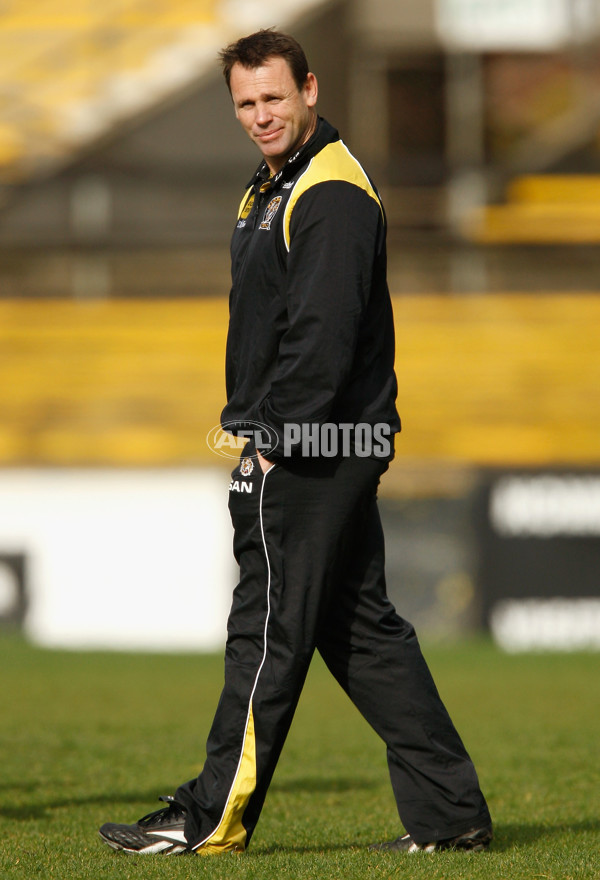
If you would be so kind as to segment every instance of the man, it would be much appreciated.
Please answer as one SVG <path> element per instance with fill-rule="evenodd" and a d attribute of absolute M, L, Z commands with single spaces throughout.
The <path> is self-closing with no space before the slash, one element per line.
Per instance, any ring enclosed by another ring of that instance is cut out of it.
<path fill-rule="evenodd" d="M 490 816 L 472 764 L 437 693 L 411 625 L 399 617 L 386 597 L 383 537 L 376 502 L 377 484 L 393 455 L 393 435 L 401 429 L 395 405 L 393 318 L 386 280 L 385 219 L 378 192 L 333 128 L 316 114 L 317 82 L 299 45 L 292 37 L 268 30 L 241 39 L 220 54 L 238 120 L 264 157 L 243 198 L 232 242 L 232 283 L 226 363 L 227 403 L 221 418 L 225 430 L 251 437 L 231 480 L 229 504 L 234 528 L 234 552 L 241 569 L 228 622 L 224 687 L 208 739 L 206 764 L 198 778 L 180 786 L 165 807 L 131 825 L 105 824 L 99 833 L 111 847 L 139 853 L 220 852 L 245 849 L 250 841 L 316 647 L 335 677 L 386 744 L 392 787 L 407 834 L 380 847 L 396 850 L 486 849 L 492 836 Z"/>

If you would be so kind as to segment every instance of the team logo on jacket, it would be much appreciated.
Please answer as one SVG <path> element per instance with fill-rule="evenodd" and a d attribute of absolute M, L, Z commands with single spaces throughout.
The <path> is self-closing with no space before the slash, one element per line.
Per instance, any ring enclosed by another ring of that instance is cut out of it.
<path fill-rule="evenodd" d="M 253 472 L 254 468 L 254 464 L 251 458 L 247 457 L 242 460 L 240 467 L 240 472 L 242 476 L 249 476 Z"/>
<path fill-rule="evenodd" d="M 260 225 L 260 230 L 270 230 L 272 222 L 276 214 L 282 200 L 282 196 L 276 196 L 267 205 L 263 219 Z"/>

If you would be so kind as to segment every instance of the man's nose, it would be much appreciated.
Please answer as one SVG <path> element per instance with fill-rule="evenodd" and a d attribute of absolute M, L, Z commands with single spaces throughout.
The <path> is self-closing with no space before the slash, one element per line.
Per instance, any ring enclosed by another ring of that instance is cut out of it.
<path fill-rule="evenodd" d="M 256 122 L 260 125 L 264 125 L 271 121 L 272 117 L 269 106 L 267 103 L 258 102 L 256 105 Z"/>

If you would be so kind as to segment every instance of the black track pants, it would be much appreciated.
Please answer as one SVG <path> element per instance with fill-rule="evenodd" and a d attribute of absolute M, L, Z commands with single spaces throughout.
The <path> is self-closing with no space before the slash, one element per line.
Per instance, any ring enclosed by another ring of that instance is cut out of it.
<path fill-rule="evenodd" d="M 384 572 L 384 542 L 376 501 L 377 482 L 386 465 L 373 459 L 352 457 L 333 460 L 302 459 L 274 466 L 263 476 L 256 460 L 250 475 L 235 469 L 230 487 L 230 507 L 234 528 L 234 553 L 240 566 L 240 581 L 233 594 L 225 658 L 225 683 L 208 740 L 206 763 L 199 777 L 180 787 L 174 796 L 189 809 L 185 835 L 191 844 L 211 852 L 245 848 L 250 841 L 295 710 L 315 646 L 359 710 L 386 743 L 391 781 L 402 823 L 418 843 L 454 836 L 490 820 L 472 763 L 438 695 L 411 625 L 398 616 L 386 595 Z"/>

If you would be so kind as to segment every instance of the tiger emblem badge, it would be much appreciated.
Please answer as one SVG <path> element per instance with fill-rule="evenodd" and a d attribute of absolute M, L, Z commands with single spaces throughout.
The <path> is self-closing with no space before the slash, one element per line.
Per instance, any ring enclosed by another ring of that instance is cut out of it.
<path fill-rule="evenodd" d="M 242 476 L 249 476 L 253 472 L 254 468 L 254 464 L 252 458 L 247 457 L 242 460 L 240 467 L 240 472 Z"/>
<path fill-rule="evenodd" d="M 276 214 L 282 200 L 282 196 L 276 196 L 267 205 L 263 219 L 260 225 L 260 230 L 270 230 L 272 222 Z"/>

